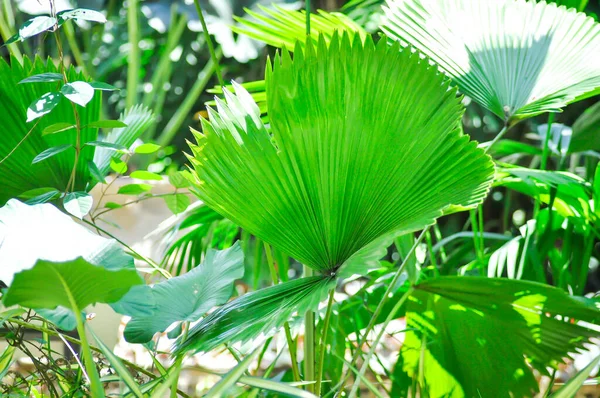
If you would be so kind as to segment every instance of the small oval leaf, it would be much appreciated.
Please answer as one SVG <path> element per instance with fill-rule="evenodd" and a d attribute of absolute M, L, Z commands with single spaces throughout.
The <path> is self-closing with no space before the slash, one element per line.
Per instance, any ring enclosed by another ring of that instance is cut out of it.
<path fill-rule="evenodd" d="M 95 90 L 106 91 L 117 91 L 120 89 L 119 88 L 103 82 L 93 82 L 89 83 Z"/>
<path fill-rule="evenodd" d="M 45 128 L 42 132 L 42 136 L 48 135 L 50 134 L 54 134 L 68 130 L 75 128 L 76 128 L 76 125 L 69 123 L 55 123 Z"/>
<path fill-rule="evenodd" d="M 145 143 L 135 148 L 134 152 L 138 154 L 150 154 L 155 152 L 161 148 L 160 146 L 155 144 L 149 143 Z"/>
<path fill-rule="evenodd" d="M 127 185 L 121 186 L 118 191 L 118 194 L 133 195 L 138 195 L 140 194 L 149 192 L 151 190 L 152 186 L 148 184 L 129 184 Z"/>
<path fill-rule="evenodd" d="M 93 122 L 88 124 L 87 127 L 90 128 L 108 128 L 106 129 L 115 128 L 120 128 L 127 127 L 127 124 L 126 124 L 119 120 L 101 120 L 99 121 Z"/>
<path fill-rule="evenodd" d="M 105 15 L 100 12 L 94 10 L 79 8 L 80 9 L 67 10 L 59 12 L 57 16 L 61 24 L 68 20 L 72 19 L 77 20 L 83 20 L 91 22 L 106 23 L 107 21 Z"/>
<path fill-rule="evenodd" d="M 97 181 L 104 184 L 106 182 L 103 175 L 98 168 L 95 163 L 91 160 L 87 162 L 88 168 L 93 178 Z"/>
<path fill-rule="evenodd" d="M 94 89 L 89 83 L 81 81 L 77 81 L 65 84 L 61 89 L 61 93 L 68 99 L 74 103 L 84 107 L 91 101 L 94 95 Z"/>
<path fill-rule="evenodd" d="M 19 30 L 19 35 L 22 40 L 36 35 L 50 29 L 57 23 L 57 19 L 53 17 L 47 16 L 38 16 L 27 21 L 23 24 Z"/>
<path fill-rule="evenodd" d="M 49 158 L 62 152 L 72 147 L 71 143 L 49 148 L 45 150 L 39 154 L 33 159 L 32 164 L 34 164 Z"/>
<path fill-rule="evenodd" d="M 142 170 L 138 170 L 131 173 L 129 177 L 142 180 L 152 180 L 161 181 L 162 177 L 158 174 L 147 171 Z"/>
<path fill-rule="evenodd" d="M 114 171 L 119 174 L 123 174 L 126 173 L 127 169 L 128 168 L 126 163 L 121 160 L 116 158 L 112 158 L 110 162 L 110 168 Z"/>
<path fill-rule="evenodd" d="M 30 122 L 52 111 L 59 103 L 61 98 L 61 94 L 57 92 L 50 92 L 43 95 L 38 99 L 33 102 L 27 109 L 27 122 Z"/>
<path fill-rule="evenodd" d="M 181 213 L 187 209 L 191 202 L 190 198 L 186 194 L 177 194 L 164 196 L 164 200 L 169 209 L 175 214 Z"/>

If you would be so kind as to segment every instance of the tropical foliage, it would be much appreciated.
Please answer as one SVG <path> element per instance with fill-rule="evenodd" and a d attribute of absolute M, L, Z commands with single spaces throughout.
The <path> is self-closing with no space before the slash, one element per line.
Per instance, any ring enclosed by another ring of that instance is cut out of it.
<path fill-rule="evenodd" d="M 592 355 L 600 327 L 598 260 L 600 184 L 598 110 L 600 25 L 595 21 L 600 5 L 583 1 L 483 0 L 382 0 L 322 1 L 328 12 L 307 0 L 304 5 L 226 1 L 213 9 L 202 2 L 110 2 L 96 9 L 66 7 L 52 0 L 28 9 L 26 2 L 5 1 L 0 7 L 0 103 L 5 114 L 0 149 L 0 334 L 0 390 L 3 396 L 223 396 L 532 397 L 571 397 L 592 376 L 600 358 Z M 108 320 L 103 306 L 124 319 L 123 328 L 111 331 L 129 349 L 142 353 L 148 361 L 114 350 L 99 327 Z M 136 226 L 151 218 L 158 227 L 144 231 L 146 246 L 132 237 L 127 215 L 134 213 Z M 202 371 L 202 386 L 187 390 L 188 373 Z M 235 363 L 222 369 L 216 362 L 225 356 Z M 561 372 L 566 366 L 577 367 L 568 381 Z M 21 358 L 27 356 L 33 365 L 25 370 Z"/>

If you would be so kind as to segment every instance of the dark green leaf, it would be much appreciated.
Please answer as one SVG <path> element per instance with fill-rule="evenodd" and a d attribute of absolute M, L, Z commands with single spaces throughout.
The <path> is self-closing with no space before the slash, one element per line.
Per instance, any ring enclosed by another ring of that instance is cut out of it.
<path fill-rule="evenodd" d="M 543 284 L 515 280 L 474 277 L 443 277 L 419 283 L 407 306 L 407 331 L 402 350 L 404 370 L 413 378 L 420 374 L 425 384 L 420 387 L 434 397 L 484 397 L 499 396 L 532 397 L 538 389 L 538 384 L 532 372 L 531 366 L 543 374 L 548 374 L 547 365 L 557 363 L 583 347 L 591 337 L 598 336 L 598 332 L 576 321 L 595 323 L 600 321 L 600 313 L 592 301 L 578 297 L 571 297 L 561 289 Z M 501 363 L 495 362 L 492 358 L 501 358 Z"/>
<path fill-rule="evenodd" d="M 71 129 L 76 128 L 76 125 L 69 123 L 56 123 L 46 127 L 42 132 L 42 136 L 46 135 L 58 133 L 64 131 L 70 130 Z"/>
<path fill-rule="evenodd" d="M 42 116 L 51 112 L 59 103 L 62 97 L 60 93 L 56 92 L 50 92 L 43 95 L 32 103 L 30 105 L 27 110 L 27 122 L 30 122 Z"/>
<path fill-rule="evenodd" d="M 26 200 L 25 204 L 32 205 L 45 203 L 56 198 L 60 196 L 60 192 L 54 188 L 47 187 L 45 188 L 38 188 L 24 192 L 17 198 Z"/>
<path fill-rule="evenodd" d="M 90 123 L 87 127 L 92 128 L 107 128 L 105 129 L 120 128 L 127 127 L 127 124 L 126 124 L 119 120 L 100 120 L 102 121 L 98 121 Z"/>
<path fill-rule="evenodd" d="M 121 145 L 109 142 L 101 141 L 89 141 L 91 142 L 86 142 L 84 145 L 104 148 L 115 151 L 126 152 L 128 151 L 127 148 Z"/>
<path fill-rule="evenodd" d="M 569 152 L 580 152 L 590 150 L 600 150 L 600 101 L 586 110 L 583 114 L 579 116 L 573 125 L 573 128 L 571 140 L 569 147 Z"/>
<path fill-rule="evenodd" d="M 93 178 L 95 178 L 97 182 L 104 183 L 106 182 L 104 177 L 94 162 L 90 160 L 90 161 L 87 162 L 89 171 Z"/>
<path fill-rule="evenodd" d="M 66 194 L 63 200 L 63 204 L 64 208 L 67 212 L 80 219 L 87 215 L 91 209 L 93 205 L 93 200 L 92 196 L 87 193 L 83 192 L 73 192 Z"/>
<path fill-rule="evenodd" d="M 106 91 L 118 91 L 119 89 L 109 84 L 102 82 L 91 82 L 89 83 L 95 90 Z"/>
<path fill-rule="evenodd" d="M 32 164 L 34 164 L 40 162 L 58 154 L 64 151 L 73 147 L 71 144 L 65 144 L 58 146 L 49 148 L 39 154 L 33 159 Z"/>
<path fill-rule="evenodd" d="M 63 76 L 59 73 L 54 73 L 49 72 L 45 73 L 42 73 L 30 76 L 20 81 L 19 84 L 27 83 L 48 82 L 61 81 L 63 80 Z"/>
<path fill-rule="evenodd" d="M 177 193 L 172 195 L 164 196 L 163 198 L 165 202 L 168 207 L 174 214 L 178 214 L 183 212 L 187 209 L 191 202 L 190 198 L 186 195 Z"/>
<path fill-rule="evenodd" d="M 243 253 L 240 245 L 237 243 L 230 248 L 222 251 L 209 250 L 203 262 L 191 271 L 183 275 L 146 287 L 154 297 L 157 305 L 155 310 L 150 316 L 134 317 L 128 322 L 124 332 L 126 340 L 133 343 L 145 343 L 151 340 L 155 333 L 165 331 L 173 322 L 187 321 L 194 322 L 215 306 L 224 304 L 229 298 L 233 290 L 233 282 L 244 275 L 243 258 Z"/>
<path fill-rule="evenodd" d="M 89 83 L 81 81 L 77 81 L 63 85 L 61 89 L 61 93 L 68 99 L 74 103 L 84 107 L 93 99 L 94 93 L 94 89 Z"/>

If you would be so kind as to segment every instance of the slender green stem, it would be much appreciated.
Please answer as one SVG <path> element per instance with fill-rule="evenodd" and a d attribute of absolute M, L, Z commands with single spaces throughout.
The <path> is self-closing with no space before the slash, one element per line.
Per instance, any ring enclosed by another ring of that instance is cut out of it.
<path fill-rule="evenodd" d="M 548 116 L 546 135 L 544 141 L 543 149 L 540 167 L 540 170 L 546 170 L 548 160 L 549 156 L 549 143 L 551 138 L 552 132 L 552 127 L 555 114 L 553 113 L 549 113 Z"/>
<path fill-rule="evenodd" d="M 67 288 L 66 290 L 72 309 L 75 315 L 77 328 L 81 345 L 81 351 L 86 370 L 90 380 L 90 389 L 93 397 L 103 397 L 104 393 L 97 369 L 93 359 L 91 351 L 86 335 L 85 326 L 82 319 L 82 315 L 76 303 L 69 290 Z"/>
<path fill-rule="evenodd" d="M 306 21 L 306 35 L 309 36 L 310 36 L 311 32 L 310 20 L 311 8 L 311 4 L 310 0 L 305 0 Z"/>
<path fill-rule="evenodd" d="M 506 133 L 509 129 L 509 124 L 507 121 L 500 131 L 496 136 L 484 150 L 485 153 L 489 152 L 490 148 L 500 140 Z"/>
<path fill-rule="evenodd" d="M 314 311 L 308 310 L 305 315 L 305 327 L 304 350 L 304 380 L 310 382 L 315 382 L 315 323 L 314 325 L 315 316 Z M 313 270 L 305 265 L 304 266 L 304 276 L 309 277 L 313 275 Z M 315 391 L 315 384 L 311 383 L 306 385 L 307 391 L 314 393 Z"/>
<path fill-rule="evenodd" d="M 129 42 L 128 62 L 126 91 L 126 107 L 129 108 L 136 104 L 138 95 L 137 94 L 139 82 L 139 73 L 141 65 L 140 58 L 140 50 L 139 46 L 140 36 L 139 19 L 139 5 L 138 0 L 128 0 L 127 17 L 128 34 Z"/>
<path fill-rule="evenodd" d="M 157 143 L 163 147 L 168 145 L 176 134 L 183 123 L 188 116 L 192 108 L 208 83 L 213 73 L 217 70 L 219 61 L 222 56 L 222 50 L 217 48 L 216 57 L 216 61 L 211 59 L 199 74 L 198 78 L 187 94 L 184 100 L 180 105 L 178 109 L 173 115 L 162 132 L 157 138 Z"/>
<path fill-rule="evenodd" d="M 440 242 L 443 239 L 441 231 L 438 224 L 436 223 L 433 228 L 436 240 L 436 242 Z M 444 247 L 442 246 L 440 249 L 440 253 L 441 263 L 445 263 L 447 259 L 447 255 Z"/>
<path fill-rule="evenodd" d="M 316 374 L 315 395 L 320 396 L 321 394 L 321 389 L 323 373 L 325 355 L 327 343 L 327 337 L 331 315 L 333 306 L 334 298 L 335 288 L 332 288 L 330 292 L 329 297 L 326 313 L 322 326 L 321 330 L 321 334 L 319 348 L 319 356 L 318 360 L 316 364 Z"/>
<path fill-rule="evenodd" d="M 415 241 L 411 248 L 404 258 L 393 278 L 389 283 L 385 293 L 382 297 L 382 299 L 375 310 L 359 342 L 350 364 L 351 366 L 355 366 L 356 363 L 362 352 L 361 347 L 365 345 L 370 332 L 375 325 L 379 316 L 387 302 L 394 296 L 393 291 L 400 277 L 404 271 L 409 260 L 414 253 L 419 245 L 426 235 L 430 227 L 426 227 Z M 340 386 L 342 390 L 349 376 L 349 368 L 346 368 L 341 378 Z"/>
<path fill-rule="evenodd" d="M 379 343 L 389 323 L 395 316 L 398 311 L 414 290 L 413 286 L 407 290 L 407 291 L 398 301 L 388 315 L 385 321 L 381 326 L 380 330 L 372 344 L 366 358 L 365 358 L 359 373 L 355 380 L 351 391 L 348 398 L 353 398 L 356 394 L 361 381 L 362 380 L 369 365 L 371 359 L 374 354 Z"/>
<path fill-rule="evenodd" d="M 176 359 L 173 366 L 175 367 L 173 371 L 177 373 L 177 375 L 174 379 L 171 386 L 171 391 L 170 398 L 177 398 L 177 389 L 178 385 L 179 375 L 181 371 L 181 367 L 185 354 L 180 354 Z M 182 338 L 184 341 L 186 340 L 189 328 L 189 322 L 183 322 L 182 327 L 183 327 Z M 171 374 L 171 370 L 167 373 Z"/>
<path fill-rule="evenodd" d="M 220 87 L 224 87 L 225 85 L 222 74 L 220 69 L 219 62 L 220 57 L 217 57 L 205 20 L 203 14 L 203 12 L 200 5 L 199 0 L 194 0 L 197 12 L 202 26 L 205 39 L 208 46 L 212 61 L 215 65 L 215 70 Z"/>

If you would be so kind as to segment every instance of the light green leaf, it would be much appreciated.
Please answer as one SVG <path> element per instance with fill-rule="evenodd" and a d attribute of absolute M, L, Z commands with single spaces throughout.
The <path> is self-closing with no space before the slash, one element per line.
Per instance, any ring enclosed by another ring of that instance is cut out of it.
<path fill-rule="evenodd" d="M 54 134 L 76 128 L 76 125 L 69 123 L 57 123 L 47 127 L 42 131 L 42 135 Z"/>
<path fill-rule="evenodd" d="M 34 164 L 40 162 L 58 154 L 67 150 L 73 147 L 71 144 L 65 144 L 58 146 L 49 148 L 40 153 L 32 160 L 32 164 Z"/>
<path fill-rule="evenodd" d="M 379 265 L 372 249 L 379 250 L 399 235 L 421 229 L 430 224 L 451 204 L 474 207 L 487 195 L 494 168 L 488 156 L 458 130 L 463 107 L 443 76 L 416 54 L 381 42 L 376 47 L 370 37 L 363 42 L 355 35 L 352 43 L 347 35 L 340 37 L 334 35 L 329 47 L 323 38 L 316 49 L 309 43 L 305 52 L 297 46 L 293 62 L 288 52 L 276 56 L 273 65 L 268 65 L 266 77 L 271 127 L 269 132 L 260 119 L 259 110 L 246 91 L 236 84 L 236 95 L 225 92 L 227 103 L 217 101 L 217 112 L 209 108 L 210 122 L 202 120 L 203 134 L 195 134 L 199 146 L 192 145 L 192 162 L 198 195 L 207 205 L 259 238 L 324 275 L 365 271 Z M 378 75 L 377 90 L 373 89 L 372 75 Z"/>
<path fill-rule="evenodd" d="M 105 209 L 106 208 L 113 209 L 117 209 L 122 207 L 122 205 L 114 202 L 108 202 L 104 204 Z"/>
<path fill-rule="evenodd" d="M 225 304 L 232 294 L 234 281 L 243 277 L 244 272 L 243 259 L 243 253 L 240 245 L 237 243 L 230 248 L 222 251 L 209 250 L 203 262 L 191 271 L 183 275 L 146 287 L 154 297 L 157 306 L 153 312 L 147 316 L 134 317 L 127 323 L 124 334 L 127 341 L 133 343 L 145 343 L 151 340 L 155 333 L 165 331 L 173 322 L 186 321 L 194 322 L 215 306 Z"/>
<path fill-rule="evenodd" d="M 547 365 L 560 363 L 571 354 L 582 348 L 589 339 L 600 334 L 577 321 L 594 323 L 600 321 L 600 313 L 593 302 L 584 298 L 570 296 L 561 289 L 543 284 L 515 280 L 473 277 L 442 277 L 417 284 L 407 306 L 407 331 L 401 352 L 404 369 L 411 377 L 417 377 L 421 369 L 421 376 L 424 383 L 421 387 L 432 397 L 484 397 L 499 396 L 532 397 L 538 389 L 538 384 L 532 372 L 532 367 L 544 374 L 548 374 Z"/>
<path fill-rule="evenodd" d="M 568 382 L 563 385 L 555 392 L 551 396 L 551 398 L 571 398 L 576 396 L 591 373 L 598 365 L 600 361 L 600 356 L 594 359 L 584 368 L 579 371 L 575 376 L 570 378 Z"/>
<path fill-rule="evenodd" d="M 137 382 L 132 376 L 119 357 L 113 353 L 113 351 L 101 341 L 95 333 L 90 329 L 90 332 L 94 338 L 96 342 L 98 347 L 106 358 L 119 377 L 122 382 L 129 388 L 131 393 L 135 396 L 139 398 L 144 398 L 145 396 L 141 390 L 140 390 Z"/>
<path fill-rule="evenodd" d="M 335 286 L 335 280 L 331 278 L 324 278 L 320 276 L 314 276 L 294 280 L 248 293 L 224 305 L 204 318 L 190 330 L 186 339 L 180 337 L 177 341 L 174 349 L 177 354 L 189 351 L 196 352 L 207 352 L 225 343 L 246 342 L 262 334 L 267 336 L 272 334 L 286 322 L 295 312 L 303 313 L 309 310 L 316 310 L 320 301 L 326 297 L 329 290 Z"/>
<path fill-rule="evenodd" d="M 74 260 L 63 262 L 51 262 L 39 259 L 34 267 L 16 274 L 3 299 L 5 306 L 18 305 L 30 308 L 42 308 L 53 309 L 60 306 L 69 308 L 75 312 L 95 303 L 114 303 L 121 299 L 132 287 L 143 283 L 141 279 L 135 270 L 122 269 L 114 271 L 93 265 L 80 257 Z"/>
<path fill-rule="evenodd" d="M 20 81 L 19 84 L 28 83 L 51 82 L 58 81 L 62 81 L 64 76 L 59 73 L 53 73 L 49 72 L 47 73 L 42 73 L 30 76 Z"/>
<path fill-rule="evenodd" d="M 128 127 L 119 128 L 115 128 L 109 132 L 103 141 L 116 144 L 126 148 L 130 148 L 137 138 L 151 126 L 154 122 L 154 117 L 151 111 L 142 106 L 134 106 L 121 115 L 120 120 Z M 108 149 L 98 148 L 94 155 L 94 161 L 98 166 L 99 170 L 104 174 L 108 173 L 110 167 L 111 159 L 114 154 Z M 119 174 L 124 174 L 124 171 Z"/>
<path fill-rule="evenodd" d="M 68 20 L 72 19 L 79 20 L 83 20 L 91 22 L 106 23 L 106 17 L 100 12 L 94 10 L 79 8 L 78 9 L 68 10 L 62 11 L 57 14 L 57 16 L 61 24 Z"/>
<path fill-rule="evenodd" d="M 27 109 L 27 122 L 30 122 L 36 119 L 41 117 L 46 114 L 50 113 L 59 103 L 62 97 L 60 93 L 56 92 L 49 92 L 44 94 L 39 98 L 32 102 Z"/>
<path fill-rule="evenodd" d="M 81 106 L 84 107 L 91 101 L 94 95 L 94 89 L 89 83 L 81 81 L 76 81 L 74 82 L 68 83 L 62 86 L 61 93 L 68 99 L 72 102 Z"/>
<path fill-rule="evenodd" d="M 80 219 L 87 215 L 91 209 L 93 205 L 93 200 L 92 196 L 84 192 L 74 192 L 66 194 L 63 200 L 63 204 L 64 208 L 67 212 Z"/>
<path fill-rule="evenodd" d="M 48 30 L 55 26 L 57 22 L 56 18 L 48 16 L 38 16 L 27 21 L 20 27 L 19 32 L 19 36 L 21 41 L 27 38 L 31 37 Z"/>
<path fill-rule="evenodd" d="M 150 143 L 147 143 L 140 145 L 135 148 L 134 152 L 138 154 L 149 154 L 153 153 L 157 151 L 161 148 L 160 145 L 158 145 Z"/>
<path fill-rule="evenodd" d="M 8 345 L 0 357 L 0 379 L 4 379 L 4 378 L 7 373 L 8 372 L 13 360 L 14 350 L 15 352 L 16 347 L 12 345 Z"/>
<path fill-rule="evenodd" d="M 190 186 L 190 179 L 192 179 L 193 178 L 189 171 L 185 170 L 187 171 L 178 171 L 173 173 L 169 175 L 169 182 L 176 188 L 186 188 Z"/>
<path fill-rule="evenodd" d="M 110 168 L 115 172 L 118 174 L 125 174 L 128 168 L 126 163 L 119 159 L 115 158 L 111 158 L 110 161 Z"/>
<path fill-rule="evenodd" d="M 87 127 L 94 128 L 104 128 L 108 129 L 117 128 L 122 128 L 127 127 L 127 124 L 119 120 L 101 120 L 94 122 L 90 123 Z"/>
<path fill-rule="evenodd" d="M 143 170 L 136 170 L 130 174 L 130 177 L 136 179 L 145 180 L 149 180 L 162 181 L 162 177 L 158 174 Z"/>
<path fill-rule="evenodd" d="M 163 198 L 166 204 L 171 211 L 175 214 L 179 214 L 183 212 L 187 209 L 191 202 L 190 198 L 185 194 L 181 194 L 177 193 L 172 195 L 164 196 Z"/>
<path fill-rule="evenodd" d="M 248 369 L 260 352 L 261 351 L 257 348 L 250 354 L 241 361 L 215 385 L 205 395 L 206 398 L 219 398 L 227 395 L 231 388 Z"/>
<path fill-rule="evenodd" d="M 149 192 L 152 188 L 152 186 L 148 184 L 128 184 L 120 187 L 118 191 L 118 194 L 130 195 L 138 195 L 140 194 Z"/>
<path fill-rule="evenodd" d="M 568 10 L 553 3 L 530 1 L 494 0 L 387 0 L 386 17 L 383 30 L 389 37 L 405 45 L 411 45 L 438 64 L 447 73 L 462 92 L 509 123 L 545 112 L 558 112 L 568 104 L 593 95 L 600 86 L 600 59 L 596 50 L 600 45 L 600 26 L 590 17 L 573 9 Z"/>

